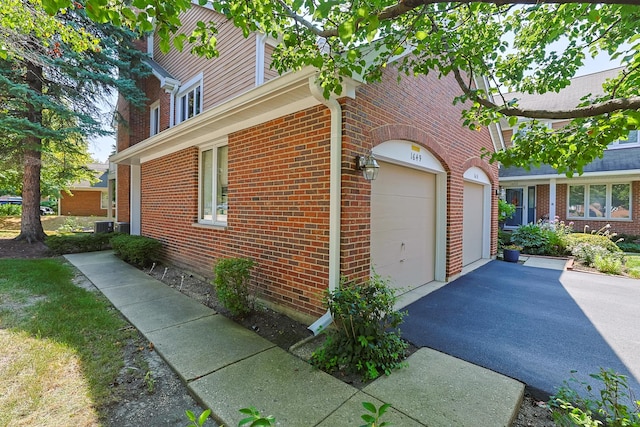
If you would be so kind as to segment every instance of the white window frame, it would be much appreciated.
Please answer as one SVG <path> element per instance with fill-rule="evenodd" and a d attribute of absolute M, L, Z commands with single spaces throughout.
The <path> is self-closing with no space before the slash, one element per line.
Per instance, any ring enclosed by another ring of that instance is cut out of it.
<path fill-rule="evenodd" d="M 620 149 L 636 147 L 640 147 L 640 131 L 636 130 L 631 130 L 628 137 L 622 140 L 617 140 L 608 145 L 606 149 Z M 635 142 L 620 142 L 622 141 L 626 141 L 631 138 L 635 138 Z"/>
<path fill-rule="evenodd" d="M 176 124 L 183 122 L 202 113 L 203 107 L 203 74 L 202 72 L 191 79 L 182 86 L 177 93 L 175 98 L 176 118 Z M 195 91 L 199 91 L 199 101 L 196 105 L 195 101 L 194 103 L 195 112 L 191 117 L 184 117 L 182 106 L 182 99 L 187 97 L 189 93 L 194 92 L 194 99 L 195 97 Z"/>
<path fill-rule="evenodd" d="M 203 225 L 226 226 L 227 224 L 227 219 L 226 214 L 223 219 L 217 216 L 216 209 L 212 209 L 212 219 L 205 219 L 203 209 L 203 188 L 204 184 L 203 179 L 203 153 L 212 149 L 213 158 L 212 159 L 212 171 L 211 196 L 212 204 L 217 204 L 218 172 L 217 174 L 218 155 L 218 149 L 221 147 L 228 146 L 228 139 L 225 137 L 212 143 L 200 146 L 198 161 L 198 223 Z M 227 174 L 228 172 L 228 163 L 229 159 L 227 153 Z"/>
<path fill-rule="evenodd" d="M 105 210 L 109 208 L 109 196 L 108 192 L 101 192 L 101 209 Z"/>
<path fill-rule="evenodd" d="M 159 100 L 150 105 L 150 136 L 154 136 L 160 132 L 160 105 Z"/>
<path fill-rule="evenodd" d="M 567 219 L 593 221 L 632 221 L 633 215 L 633 186 L 632 182 L 593 182 L 589 183 L 567 183 L 567 202 L 566 209 Z M 620 218 L 612 217 L 611 213 L 612 203 L 612 185 L 629 185 L 629 218 Z M 606 193 L 605 200 L 606 208 L 605 215 L 601 217 L 597 217 L 589 216 L 590 186 L 600 186 L 602 185 L 606 186 Z M 571 216 L 569 212 L 571 197 L 571 187 L 580 187 L 578 186 L 585 187 L 583 204 L 584 206 L 584 216 Z"/>

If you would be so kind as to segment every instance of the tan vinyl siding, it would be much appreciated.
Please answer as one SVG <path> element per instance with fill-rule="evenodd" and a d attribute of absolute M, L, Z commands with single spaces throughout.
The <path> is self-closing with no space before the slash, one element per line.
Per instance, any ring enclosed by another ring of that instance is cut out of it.
<path fill-rule="evenodd" d="M 511 147 L 513 145 L 512 140 L 513 134 L 513 130 L 509 129 L 506 129 L 502 131 L 503 137 L 504 142 L 507 147 Z"/>
<path fill-rule="evenodd" d="M 270 80 L 279 76 L 279 73 L 275 69 L 271 69 L 270 67 L 272 60 L 272 55 L 274 50 L 274 46 L 269 45 L 271 44 L 266 44 L 265 46 L 264 63 L 265 61 L 264 78 L 265 82 Z"/>
<path fill-rule="evenodd" d="M 157 39 L 154 48 L 154 59 L 183 84 L 203 71 L 203 109 L 206 110 L 227 100 L 255 87 L 255 37 L 251 36 L 244 38 L 241 30 L 234 27 L 232 23 L 222 16 L 211 10 L 193 5 L 190 10 L 181 15 L 182 29 L 184 33 L 189 34 L 195 27 L 198 21 L 215 21 L 218 29 L 217 39 L 217 46 L 220 53 L 219 57 L 208 59 L 190 54 L 190 45 L 186 45 L 182 53 L 174 49 L 166 54 L 161 53 L 158 46 Z"/>

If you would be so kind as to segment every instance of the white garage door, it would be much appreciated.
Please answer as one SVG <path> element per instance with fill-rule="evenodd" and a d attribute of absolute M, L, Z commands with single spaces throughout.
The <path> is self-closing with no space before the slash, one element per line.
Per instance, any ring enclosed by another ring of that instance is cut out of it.
<path fill-rule="evenodd" d="M 468 182 L 464 182 L 463 222 L 463 266 L 470 264 L 482 258 L 484 217 L 484 187 L 479 184 Z"/>
<path fill-rule="evenodd" d="M 380 168 L 378 178 L 372 182 L 371 209 L 371 254 L 374 267 L 377 273 L 384 277 L 390 277 L 394 287 L 408 289 L 419 286 L 434 280 L 435 240 L 435 175 L 425 172 L 380 161 Z"/>

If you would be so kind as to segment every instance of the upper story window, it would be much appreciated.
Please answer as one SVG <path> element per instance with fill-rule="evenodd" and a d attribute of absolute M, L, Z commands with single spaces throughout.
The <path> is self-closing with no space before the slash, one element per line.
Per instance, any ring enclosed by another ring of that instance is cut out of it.
<path fill-rule="evenodd" d="M 159 101 L 157 101 L 151 105 L 150 110 L 150 136 L 154 136 L 160 132 L 160 108 Z"/>
<path fill-rule="evenodd" d="M 227 221 L 228 201 L 228 147 L 226 139 L 207 147 L 203 147 L 200 152 L 199 208 L 199 223 L 215 225 L 226 225 Z"/>
<path fill-rule="evenodd" d="M 179 123 L 197 115 L 202 111 L 202 72 L 200 74 L 185 84 L 176 95 L 176 108 L 177 112 L 176 117 L 176 122 Z"/>
<path fill-rule="evenodd" d="M 627 138 L 622 140 L 618 140 L 611 143 L 607 148 L 610 149 L 622 148 L 635 147 L 640 146 L 640 139 L 638 135 L 638 130 L 631 130 Z"/>
<path fill-rule="evenodd" d="M 631 219 L 631 183 L 615 183 L 612 184 L 569 185 L 568 198 L 568 208 L 567 217 L 573 219 L 601 219 L 614 220 Z"/>

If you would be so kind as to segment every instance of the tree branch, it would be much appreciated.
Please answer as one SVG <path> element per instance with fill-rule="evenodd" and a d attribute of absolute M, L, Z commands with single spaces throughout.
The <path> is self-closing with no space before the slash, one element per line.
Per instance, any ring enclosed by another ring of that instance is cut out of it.
<path fill-rule="evenodd" d="M 555 4 L 570 4 L 583 3 L 629 5 L 640 5 L 640 0 L 602 0 L 596 1 L 574 0 L 462 0 L 455 3 L 462 4 L 480 3 L 493 4 L 498 6 L 511 5 L 511 6 L 520 4 L 524 5 Z M 432 4 L 437 4 L 442 2 L 442 0 L 402 0 L 397 4 L 383 9 L 378 15 L 379 21 L 392 20 L 420 7 Z M 333 37 L 338 37 L 338 28 L 325 29 L 319 28 L 303 17 L 299 15 L 281 0 L 277 0 L 285 12 L 296 22 L 302 25 L 317 36 L 326 38 Z"/>
<path fill-rule="evenodd" d="M 459 69 L 455 68 L 452 71 L 458 84 L 465 94 L 471 99 L 486 108 L 494 109 L 506 116 L 515 116 L 536 119 L 567 119 L 586 118 L 609 113 L 621 110 L 640 110 L 640 96 L 612 99 L 587 106 L 574 108 L 569 110 L 533 110 L 509 107 L 503 105 L 499 105 L 477 95 L 464 81 Z"/>

